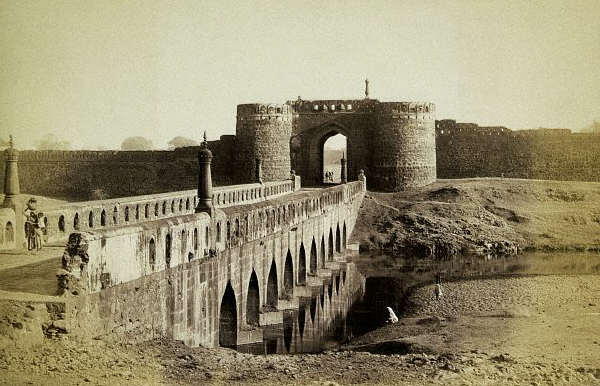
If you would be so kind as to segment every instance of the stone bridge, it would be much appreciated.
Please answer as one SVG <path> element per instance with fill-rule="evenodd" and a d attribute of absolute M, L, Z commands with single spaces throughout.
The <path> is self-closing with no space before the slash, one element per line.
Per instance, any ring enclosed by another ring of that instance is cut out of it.
<path fill-rule="evenodd" d="M 148 339 L 161 336 L 183 341 L 190 346 L 233 346 L 263 342 L 268 326 L 283 325 L 289 339 L 273 345 L 274 351 L 289 352 L 294 344 L 323 335 L 330 335 L 364 288 L 364 280 L 345 258 L 349 237 L 353 230 L 366 187 L 365 179 L 323 189 L 301 189 L 298 177 L 291 180 L 261 184 L 252 184 L 216 189 L 212 194 L 213 209 L 209 212 L 194 213 L 193 207 L 198 199 L 195 190 L 97 203 L 64 206 L 48 214 L 51 237 L 60 238 L 70 234 L 59 279 L 65 301 L 65 320 L 71 331 L 94 335 L 113 333 Z"/>

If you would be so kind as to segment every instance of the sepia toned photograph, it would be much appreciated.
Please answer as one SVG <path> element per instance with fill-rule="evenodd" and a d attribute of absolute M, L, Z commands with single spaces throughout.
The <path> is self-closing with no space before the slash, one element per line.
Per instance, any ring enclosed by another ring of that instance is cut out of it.
<path fill-rule="evenodd" d="M 0 0 L 0 265 L 0 385 L 314 385 L 600 385 L 600 0 L 327 0 Z"/>

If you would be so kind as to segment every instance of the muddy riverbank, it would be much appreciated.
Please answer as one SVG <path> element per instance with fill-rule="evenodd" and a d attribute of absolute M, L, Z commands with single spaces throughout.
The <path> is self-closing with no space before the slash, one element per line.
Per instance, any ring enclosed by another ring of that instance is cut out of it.
<path fill-rule="evenodd" d="M 600 251 L 600 184 L 596 183 L 510 179 L 478 178 L 458 180 L 442 180 L 422 188 L 400 193 L 368 193 L 363 203 L 353 238 L 360 243 L 362 250 L 384 250 L 391 254 L 406 254 L 444 258 L 464 254 L 513 254 L 525 250 L 564 251 Z"/>
<path fill-rule="evenodd" d="M 341 385 L 360 384 L 540 384 L 600 384 L 600 343 L 596 333 L 600 311 L 600 277 L 596 275 L 552 275 L 473 280 L 445 283 L 443 300 L 433 301 L 431 286 L 422 287 L 411 296 L 413 307 L 399 323 L 382 327 L 356 339 L 339 351 L 329 351 L 318 354 L 284 355 L 250 355 L 227 349 L 189 348 L 178 342 L 159 340 L 136 344 L 98 340 L 78 341 L 68 338 L 49 340 L 30 348 L 14 347 L 0 349 L 0 368 L 4 374 L 0 384 L 14 385 L 31 384 L 67 385 L 90 384 L 178 385 L 193 384 L 251 384 L 262 385 L 285 384 Z"/>

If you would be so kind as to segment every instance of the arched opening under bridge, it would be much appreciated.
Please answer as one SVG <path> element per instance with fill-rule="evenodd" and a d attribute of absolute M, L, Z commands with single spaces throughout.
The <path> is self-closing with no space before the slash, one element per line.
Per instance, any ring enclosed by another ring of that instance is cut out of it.
<path fill-rule="evenodd" d="M 259 313 L 260 303 L 259 286 L 258 279 L 255 271 L 253 270 L 249 281 L 247 297 L 246 308 L 246 324 L 253 326 L 258 326 L 259 322 Z"/>
<path fill-rule="evenodd" d="M 237 344 L 237 310 L 235 294 L 229 281 L 223 296 L 220 309 L 219 324 L 219 345 L 222 347 L 226 347 L 235 348 Z"/>

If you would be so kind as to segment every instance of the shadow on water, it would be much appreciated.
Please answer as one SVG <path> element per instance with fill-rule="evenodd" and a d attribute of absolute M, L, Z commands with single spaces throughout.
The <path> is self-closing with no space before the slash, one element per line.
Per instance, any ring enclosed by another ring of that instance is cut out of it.
<path fill-rule="evenodd" d="M 352 259 L 365 281 L 363 297 L 353 305 L 345 318 L 333 318 L 328 325 L 313 324 L 308 334 L 305 327 L 307 318 L 313 321 L 325 296 L 331 297 L 332 287 L 340 285 L 335 281 L 331 287 L 310 299 L 308 312 L 302 307 L 297 311 L 284 311 L 283 324 L 264 327 L 264 342 L 237 347 L 239 351 L 257 354 L 287 354 L 320 352 L 385 325 L 388 314 L 385 307 L 391 307 L 398 316 L 402 316 L 408 297 L 414 289 L 440 281 L 450 281 L 511 276 L 559 274 L 600 274 L 600 254 L 568 252 L 560 253 L 544 253 L 535 252 L 514 256 L 503 257 L 481 256 L 462 256 L 449 260 L 428 260 L 409 257 L 392 257 L 384 255 L 361 254 Z M 383 345 L 377 349 L 382 353 L 398 353 L 409 352 L 412 348 L 396 345 L 392 346 Z"/>

